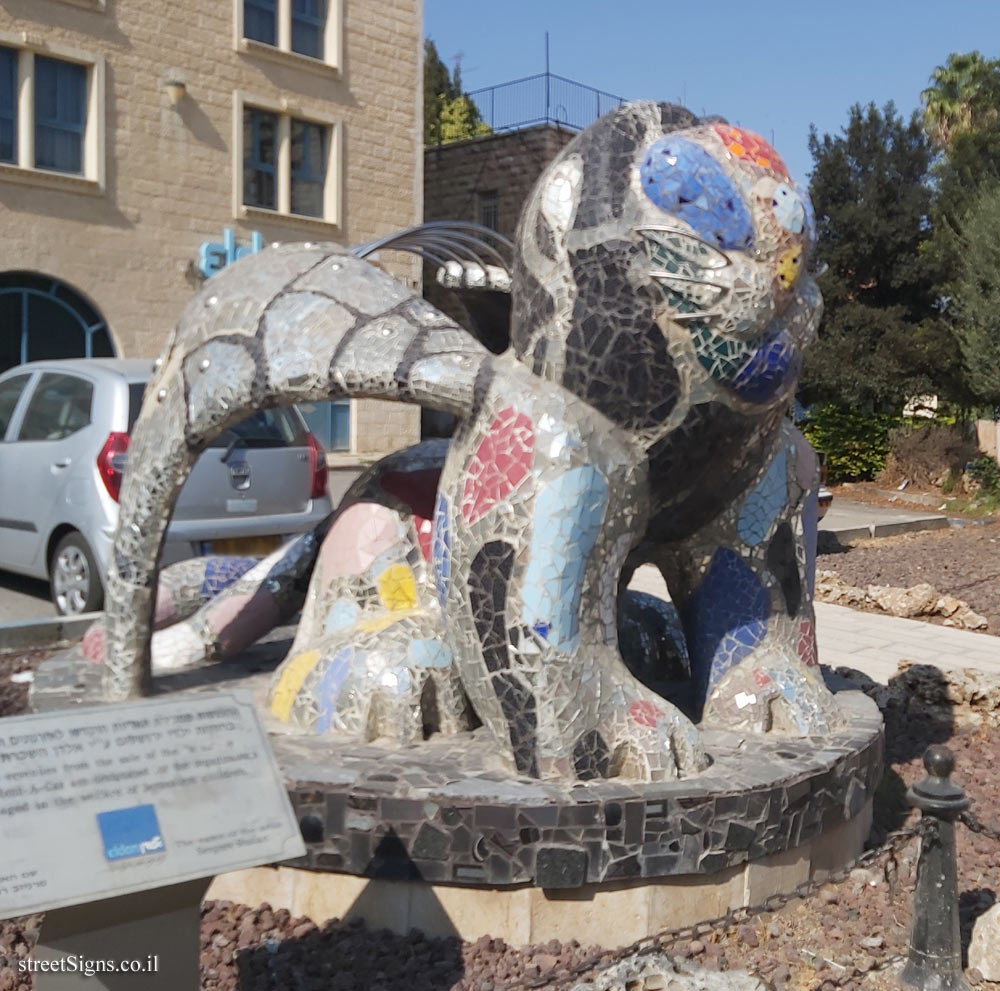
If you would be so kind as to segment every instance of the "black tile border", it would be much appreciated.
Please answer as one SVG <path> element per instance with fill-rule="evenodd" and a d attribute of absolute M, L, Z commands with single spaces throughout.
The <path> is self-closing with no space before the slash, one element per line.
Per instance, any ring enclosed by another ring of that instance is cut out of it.
<path fill-rule="evenodd" d="M 312 741 L 280 735 L 273 738 L 295 811 L 312 837 L 305 856 L 287 865 L 304 869 L 457 885 L 499 887 L 529 884 L 547 888 L 571 888 L 590 883 L 711 874 L 799 846 L 858 815 L 873 796 L 881 776 L 884 746 L 882 720 L 873 702 L 856 692 L 839 694 L 848 727 L 821 740 L 705 733 L 714 765 L 698 778 L 649 785 L 615 780 L 570 784 L 504 777 L 491 769 L 489 741 L 480 733 L 436 741 L 408 750 L 326 744 L 326 759 L 337 772 L 328 775 L 310 753 Z M 383 791 L 386 775 L 397 778 L 392 791 Z M 316 838 L 316 819 L 325 823 L 322 838 Z"/>
<path fill-rule="evenodd" d="M 883 771 L 883 720 L 874 702 L 858 691 L 842 691 L 835 695 L 845 716 L 843 728 L 824 737 L 798 738 L 702 730 L 712 766 L 697 777 L 652 785 L 614 779 L 559 783 L 518 777 L 501 764 L 485 730 L 399 748 L 294 735 L 261 712 L 306 841 L 307 855 L 286 865 L 314 871 L 478 887 L 538 886 L 552 888 L 687 875 L 708 875 L 799 846 L 854 818 L 872 798 Z M 240 665 L 219 664 L 156 679 L 156 693 L 248 690 L 263 699 L 271 670 L 283 651 L 265 646 L 248 651 Z M 67 653 L 39 664 L 30 697 L 33 711 L 50 711 L 82 704 L 100 704 L 100 667 Z"/>

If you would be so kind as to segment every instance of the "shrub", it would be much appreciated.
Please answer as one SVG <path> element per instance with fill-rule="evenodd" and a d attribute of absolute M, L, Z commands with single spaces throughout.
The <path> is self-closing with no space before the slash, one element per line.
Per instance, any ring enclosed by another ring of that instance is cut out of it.
<path fill-rule="evenodd" d="M 1000 465 L 991 457 L 984 455 L 978 455 L 969 461 L 966 467 L 966 471 L 969 477 L 981 484 L 983 489 L 987 494 L 994 495 L 1000 494 Z"/>
<path fill-rule="evenodd" d="M 817 452 L 825 456 L 828 478 L 830 482 L 871 480 L 884 469 L 889 448 L 889 431 L 901 421 L 898 416 L 882 413 L 868 413 L 828 404 L 814 407 L 809 413 L 802 430 Z"/>
<path fill-rule="evenodd" d="M 961 427 L 925 420 L 904 423 L 892 429 L 889 434 L 889 449 L 885 468 L 878 478 L 882 482 L 893 486 L 907 480 L 919 488 L 931 488 L 939 485 L 953 490 L 967 463 L 977 458 L 979 452 L 976 443 L 965 435 Z"/>

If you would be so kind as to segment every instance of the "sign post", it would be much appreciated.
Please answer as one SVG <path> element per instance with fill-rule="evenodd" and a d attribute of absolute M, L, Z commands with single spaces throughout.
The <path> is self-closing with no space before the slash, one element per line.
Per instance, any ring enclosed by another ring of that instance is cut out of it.
<path fill-rule="evenodd" d="M 37 991 L 80 989 L 179 991 L 197 988 L 200 903 L 212 877 L 219 873 L 298 857 L 306 852 L 282 779 L 251 699 L 241 693 L 215 693 L 2 719 L 0 732 L 0 918 L 46 911 L 35 956 L 12 964 L 33 972 Z"/>

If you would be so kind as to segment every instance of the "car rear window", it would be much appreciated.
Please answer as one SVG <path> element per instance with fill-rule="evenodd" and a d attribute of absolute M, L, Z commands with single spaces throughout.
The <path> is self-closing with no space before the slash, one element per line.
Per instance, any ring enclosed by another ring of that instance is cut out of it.
<path fill-rule="evenodd" d="M 267 448 L 306 445 L 306 432 L 302 425 L 301 419 L 284 406 L 271 409 L 258 411 L 242 421 L 226 429 L 210 443 L 208 447 L 225 448 L 237 440 L 246 448 Z"/>
<path fill-rule="evenodd" d="M 306 446 L 306 433 L 300 417 L 284 406 L 271 409 L 258 411 L 219 434 L 208 446 L 212 448 L 226 448 L 235 442 L 243 448 L 273 448 L 291 446 Z M 145 383 L 132 383 L 129 387 L 129 420 L 128 429 L 130 433 L 140 411 Z"/>

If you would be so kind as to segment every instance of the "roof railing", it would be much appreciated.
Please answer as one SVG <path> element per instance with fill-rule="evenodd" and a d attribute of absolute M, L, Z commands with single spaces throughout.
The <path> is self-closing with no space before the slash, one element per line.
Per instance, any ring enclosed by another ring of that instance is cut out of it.
<path fill-rule="evenodd" d="M 478 107 L 483 121 L 495 132 L 509 131 L 545 123 L 551 123 L 573 130 L 582 130 L 609 111 L 625 102 L 624 98 L 549 72 L 544 72 L 508 82 L 472 91 L 468 94 Z"/>

